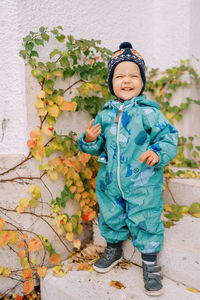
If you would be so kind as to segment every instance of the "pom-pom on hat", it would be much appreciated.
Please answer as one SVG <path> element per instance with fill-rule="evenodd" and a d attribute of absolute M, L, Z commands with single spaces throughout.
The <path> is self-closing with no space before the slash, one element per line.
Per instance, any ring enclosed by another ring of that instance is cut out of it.
<path fill-rule="evenodd" d="M 115 96 L 116 96 L 113 89 L 113 85 L 112 82 L 114 70 L 116 66 L 120 63 L 124 61 L 131 61 L 137 64 L 140 69 L 142 79 L 143 83 L 143 87 L 140 93 L 141 95 L 143 91 L 144 90 L 146 81 L 145 70 L 145 63 L 141 55 L 134 49 L 133 48 L 131 43 L 127 42 L 124 42 L 120 44 L 119 49 L 120 50 L 115 51 L 111 57 L 108 63 L 108 84 L 110 92 Z"/>

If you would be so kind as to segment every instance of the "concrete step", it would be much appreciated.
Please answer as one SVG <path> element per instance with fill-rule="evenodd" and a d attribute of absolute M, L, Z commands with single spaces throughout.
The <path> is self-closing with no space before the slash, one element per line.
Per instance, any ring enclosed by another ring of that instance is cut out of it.
<path fill-rule="evenodd" d="M 162 266 L 162 270 L 163 274 L 172 280 L 174 280 L 190 286 L 199 290 L 200 286 L 200 239 L 199 235 L 200 229 L 200 219 L 187 215 L 180 220 L 176 225 L 170 228 L 165 230 L 165 237 L 163 246 L 162 250 L 158 256 L 158 263 Z M 123 243 L 123 252 L 124 258 L 128 260 L 141 266 L 141 256 L 138 250 L 132 246 L 131 239 L 130 239 Z M 93 226 L 93 236 L 94 244 L 97 245 L 105 246 L 106 242 L 104 238 L 100 236 L 98 225 L 96 220 Z"/>
<path fill-rule="evenodd" d="M 121 269 L 119 266 L 114 267 L 111 271 L 105 274 L 100 274 L 93 271 L 92 272 L 86 271 L 71 271 L 61 278 L 53 276 L 50 268 L 48 271 L 44 279 L 41 279 L 41 299 L 44 300 L 113 300 L 129 300 L 133 299 L 138 300 L 148 300 L 152 298 L 144 294 L 143 287 L 142 268 L 137 266 L 133 265 L 126 270 Z M 163 282 L 165 293 L 157 298 L 161 300 L 200 300 L 200 293 L 195 293 L 187 290 L 187 286 L 164 277 Z M 124 286 L 124 288 L 118 289 L 109 285 L 112 280 L 121 282 Z"/>
<path fill-rule="evenodd" d="M 173 198 L 174 198 L 176 203 L 180 205 L 185 205 L 190 206 L 192 203 L 196 202 L 200 202 L 200 179 L 195 179 L 197 178 L 192 179 L 190 178 L 186 179 L 174 178 L 169 181 L 169 188 L 171 192 L 171 194 L 168 190 L 164 191 L 163 196 L 163 200 L 165 203 L 169 203 L 174 204 L 174 202 Z"/>

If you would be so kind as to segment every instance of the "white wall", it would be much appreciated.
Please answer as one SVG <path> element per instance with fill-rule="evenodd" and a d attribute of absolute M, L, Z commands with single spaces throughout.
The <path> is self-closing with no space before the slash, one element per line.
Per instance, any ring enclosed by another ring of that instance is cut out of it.
<path fill-rule="evenodd" d="M 171 0 L 127 0 L 126 2 L 119 0 L 95 0 L 58 0 L 52 1 L 42 0 L 0 0 L 0 39 L 1 43 L 0 52 L 1 61 L 0 78 L 1 85 L 0 96 L 0 153 L 5 154 L 14 154 L 27 152 L 26 141 L 28 137 L 25 97 L 25 79 L 24 62 L 18 55 L 23 37 L 28 34 L 30 30 L 38 30 L 43 25 L 52 28 L 53 26 L 62 25 L 66 34 L 72 34 L 77 38 L 93 38 L 103 40 L 101 45 L 116 51 L 121 41 L 131 41 L 133 45 L 144 57 L 148 67 L 157 67 L 164 69 L 178 63 L 180 59 L 191 57 L 193 54 L 199 56 L 200 41 L 198 37 L 200 27 L 199 16 L 200 0 L 179 0 L 175 1 Z"/>

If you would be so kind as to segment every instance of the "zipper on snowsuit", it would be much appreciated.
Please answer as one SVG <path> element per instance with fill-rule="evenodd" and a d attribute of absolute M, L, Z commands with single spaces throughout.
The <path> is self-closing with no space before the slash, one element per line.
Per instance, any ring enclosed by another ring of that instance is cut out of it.
<path fill-rule="evenodd" d="M 122 112 L 124 104 L 121 104 L 120 106 L 118 115 L 115 121 L 117 124 L 118 122 L 117 137 L 117 143 L 118 153 L 117 157 L 118 161 L 117 174 L 118 185 L 120 190 L 122 194 L 123 199 L 124 198 L 124 194 L 122 188 L 121 189 L 120 176 L 120 151 L 119 140 L 120 132 L 121 122 Z"/>

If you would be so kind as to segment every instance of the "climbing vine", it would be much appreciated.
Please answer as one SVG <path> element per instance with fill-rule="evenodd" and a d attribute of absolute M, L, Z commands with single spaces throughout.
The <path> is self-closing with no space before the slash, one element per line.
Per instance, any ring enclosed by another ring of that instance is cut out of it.
<path fill-rule="evenodd" d="M 0 247 L 9 249 L 19 258 L 20 268 L 15 270 L 5 266 L 0 266 L 0 275 L 16 280 L 16 286 L 22 283 L 24 292 L 28 294 L 33 290 L 36 278 L 45 276 L 47 263 L 46 257 L 48 253 L 50 264 L 56 265 L 53 270 L 55 275 L 60 274 L 61 258 L 54 248 L 49 238 L 33 230 L 26 229 L 24 224 L 20 227 L 15 224 L 15 217 L 23 215 L 29 215 L 39 220 L 47 225 L 68 253 L 73 249 L 80 249 L 81 243 L 79 236 L 83 230 L 84 224 L 94 219 L 98 211 L 97 201 L 95 191 L 95 185 L 97 173 L 100 166 L 96 158 L 88 154 L 82 153 L 78 150 L 77 133 L 70 131 L 63 135 L 55 130 L 56 121 L 63 113 L 66 119 L 70 112 L 87 111 L 93 118 L 100 111 L 104 103 L 112 98 L 107 87 L 107 61 L 112 52 L 100 46 L 100 41 L 96 40 L 76 39 L 71 35 L 65 36 L 61 25 L 51 30 L 45 27 L 41 27 L 38 32 L 30 32 L 23 40 L 23 48 L 20 52 L 20 55 L 30 67 L 32 76 L 37 80 L 39 89 L 36 97 L 35 106 L 38 117 L 38 125 L 30 133 L 30 139 L 26 142 L 30 152 L 21 162 L 11 168 L 1 172 L 0 184 L 13 182 L 20 184 L 29 184 L 28 195 L 23 195 L 16 207 L 10 208 L 0 205 Z M 172 104 L 171 100 L 176 90 L 191 85 L 193 81 L 200 85 L 200 79 L 197 73 L 188 60 L 180 62 L 180 66 L 171 68 L 160 74 L 159 69 L 153 69 L 148 72 L 146 88 L 145 92 L 158 102 L 162 111 L 171 122 L 180 121 L 183 117 L 184 113 L 192 103 L 199 105 L 200 101 L 187 98 L 182 101 L 180 106 Z M 200 178 L 200 145 L 196 144 L 194 136 L 186 137 L 180 136 L 177 157 L 164 170 L 166 182 L 164 188 L 168 189 L 169 178 L 182 177 L 180 178 L 196 177 Z M 164 208 L 165 214 L 169 221 L 165 221 L 165 226 L 170 227 L 185 214 L 189 213 L 199 218 L 200 213 L 200 204 L 194 204 L 190 207 L 184 206 L 179 207 L 176 203 L 172 205 L 166 204 Z M 13 176 L 13 172 L 33 159 L 38 161 L 39 176 Z M 54 197 L 50 187 L 45 182 L 44 177 L 49 177 L 54 183 L 60 177 L 64 178 L 64 185 L 60 194 Z M 80 209 L 71 215 L 66 210 L 70 198 L 79 204 Z M 48 49 L 48 42 L 57 46 L 49 54 L 48 59 L 40 57 L 40 48 Z M 181 170 L 175 171 L 170 167 L 190 167 L 197 169 L 194 171 Z M 49 196 L 44 201 L 41 191 L 41 186 L 47 191 Z M 48 214 L 41 213 L 39 207 L 48 206 Z M 182 79 L 186 73 L 191 77 L 191 83 L 186 82 Z M 188 159 L 186 149 L 191 152 L 192 159 Z M 60 88 L 60 81 L 65 82 L 65 88 Z M 34 183 L 35 180 L 39 181 L 40 185 Z"/>

